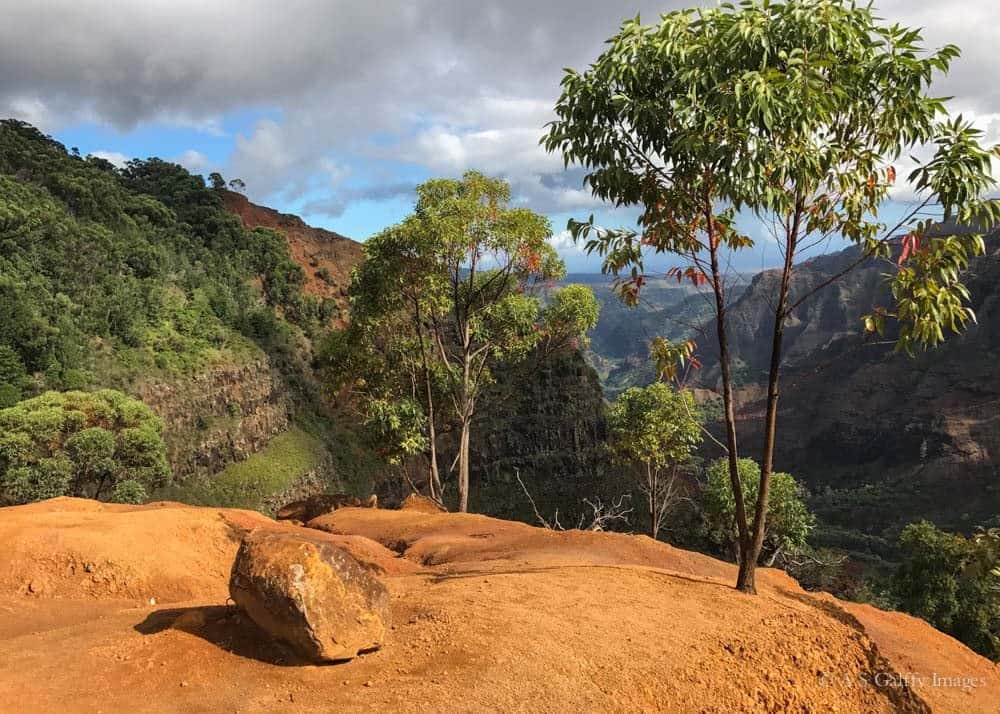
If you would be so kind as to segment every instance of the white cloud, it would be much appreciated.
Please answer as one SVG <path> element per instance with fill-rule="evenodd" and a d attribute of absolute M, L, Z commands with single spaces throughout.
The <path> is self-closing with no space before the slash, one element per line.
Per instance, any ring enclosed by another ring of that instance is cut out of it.
<path fill-rule="evenodd" d="M 462 0 L 306 0 L 284 5 L 267 0 L 146 0 L 140 3 L 0 0 L 0 113 L 21 117 L 49 131 L 83 118 L 126 129 L 145 123 L 162 122 L 221 135 L 221 116 L 245 109 L 275 110 L 279 119 L 263 120 L 239 137 L 223 174 L 242 177 L 256 200 L 279 196 L 304 199 L 332 211 L 342 211 L 346 201 L 401 194 L 399 176 L 382 175 L 370 189 L 346 191 L 344 181 L 382 161 L 408 161 L 435 173 L 455 174 L 472 167 L 509 178 L 518 197 L 542 211 L 570 211 L 595 205 L 577 173 L 563 174 L 561 161 L 537 145 L 558 93 L 563 66 L 586 67 L 623 19 L 640 12 L 650 22 L 662 11 L 693 4 L 698 0 L 626 0 L 625 4 L 594 0 L 482 0 L 473 6 Z M 882 0 L 879 14 L 905 24 L 923 26 L 929 47 L 954 41 L 964 53 L 936 86 L 937 93 L 955 96 L 954 107 L 990 119 L 991 134 L 1000 134 L 1000 86 L 996 50 L 1000 43 L 1000 4 L 992 0 Z M 204 164 L 192 155 L 190 168 Z"/>
<path fill-rule="evenodd" d="M 583 247 L 574 241 L 570 232 L 567 228 L 550 237 L 549 242 L 560 254 L 574 253 L 585 254 Z"/>
<path fill-rule="evenodd" d="M 118 168 L 123 168 L 129 160 L 130 158 L 119 152 L 111 151 L 100 150 L 92 152 L 93 156 L 106 160 Z"/>
<path fill-rule="evenodd" d="M 204 174 L 208 169 L 213 168 L 212 162 L 202 153 L 193 149 L 189 149 L 174 160 L 193 174 Z"/>

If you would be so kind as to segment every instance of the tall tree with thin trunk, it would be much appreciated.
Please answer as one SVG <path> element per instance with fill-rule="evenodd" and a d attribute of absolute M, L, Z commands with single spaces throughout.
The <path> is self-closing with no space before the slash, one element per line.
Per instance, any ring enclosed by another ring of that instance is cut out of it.
<path fill-rule="evenodd" d="M 650 536 L 656 540 L 663 525 L 664 519 L 680 497 L 682 490 L 679 471 L 688 465 L 702 437 L 695 404 L 690 393 L 678 391 L 664 383 L 658 382 L 643 388 L 633 387 L 623 392 L 612 406 L 608 415 L 611 449 L 615 458 L 636 469 L 639 475 L 640 489 L 646 497 L 650 518 Z"/>
<path fill-rule="evenodd" d="M 430 331 L 432 316 L 447 306 L 431 240 L 412 219 L 382 231 L 365 242 L 365 258 L 352 275 L 349 291 L 351 303 L 351 322 L 344 330 L 332 332 L 319 349 L 327 388 L 350 389 L 383 456 L 391 462 L 403 464 L 407 456 L 426 452 L 428 465 L 427 484 L 428 496 L 440 502 L 444 494 L 438 459 L 438 421 L 444 416 L 439 406 L 440 390 L 435 383 L 440 368 Z"/>
<path fill-rule="evenodd" d="M 330 336 L 323 354 L 330 386 L 353 384 L 384 447 L 399 459 L 406 454 L 429 448 L 429 495 L 443 500 L 444 482 L 439 466 L 438 424 L 454 424 L 458 433 L 457 455 L 449 471 L 457 470 L 458 508 L 468 510 L 472 429 L 478 401 L 498 364 L 516 361 L 533 354 L 539 359 L 585 342 L 585 333 L 595 326 L 600 308 L 591 290 L 571 284 L 551 292 L 545 304 L 534 294 L 564 275 L 564 267 L 548 240 L 552 233 L 547 219 L 528 210 L 509 206 L 510 196 L 508 183 L 470 171 L 460 180 L 432 180 L 420 185 L 414 214 L 365 242 L 366 261 L 353 274 L 351 286 L 352 321 L 347 330 Z M 410 408 L 419 403 L 419 413 Z M 413 438 L 422 429 L 422 438 Z"/>
<path fill-rule="evenodd" d="M 542 336 L 536 325 L 540 309 L 539 301 L 531 295 L 534 289 L 562 277 L 566 270 L 548 241 L 552 231 L 547 219 L 529 210 L 510 206 L 510 187 L 505 181 L 469 171 L 461 180 L 434 179 L 419 186 L 414 219 L 433 240 L 448 303 L 446 309 L 432 316 L 432 335 L 447 377 L 448 391 L 459 426 L 458 465 L 458 509 L 468 511 L 471 434 L 477 403 L 484 387 L 491 381 L 491 369 L 499 361 L 519 358 L 528 354 Z"/>
<path fill-rule="evenodd" d="M 787 3 L 750 0 L 734 5 L 667 13 L 654 26 L 628 20 L 587 72 L 567 71 L 544 146 L 587 170 L 586 179 L 596 198 L 640 210 L 637 229 L 604 229 L 589 221 L 569 221 L 573 234 L 605 257 L 604 270 L 617 276 L 622 298 L 634 304 L 645 280 L 644 258 L 650 253 L 670 254 L 683 263 L 670 274 L 709 287 L 719 356 L 730 483 L 733 493 L 740 565 L 737 588 L 750 594 L 763 541 L 773 463 L 784 330 L 789 313 L 813 294 L 791 295 L 792 278 L 798 261 L 811 250 L 840 239 L 860 247 L 858 262 L 883 259 L 890 268 L 895 310 L 868 316 L 866 326 L 877 331 L 888 317 L 899 321 L 898 345 L 905 350 L 938 344 L 947 330 L 959 331 L 973 317 L 961 276 L 971 257 L 983 251 L 982 235 L 954 236 L 927 230 L 935 219 L 978 225 L 1000 219 L 997 205 L 982 198 L 991 188 L 990 162 L 1000 151 L 980 146 L 982 133 L 961 118 L 949 119 L 944 101 L 929 94 L 933 75 L 945 72 L 960 52 L 952 45 L 925 52 L 919 31 L 883 22 L 870 7 L 846 0 L 803 0 Z M 760 484 L 754 505 L 744 503 L 740 474 L 731 359 L 727 329 L 727 268 L 734 253 L 755 247 L 746 227 L 748 220 L 772 226 L 782 257 L 779 285 L 771 301 L 773 316 Z M 928 155 L 908 176 L 915 197 L 893 222 L 878 218 L 896 180 L 896 163 L 912 152 Z"/>

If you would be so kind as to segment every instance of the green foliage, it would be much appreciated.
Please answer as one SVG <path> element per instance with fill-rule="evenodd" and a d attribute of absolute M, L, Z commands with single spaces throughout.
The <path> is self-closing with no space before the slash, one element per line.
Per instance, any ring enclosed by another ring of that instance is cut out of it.
<path fill-rule="evenodd" d="M 413 214 L 365 242 L 366 261 L 353 272 L 350 290 L 352 317 L 350 327 L 327 338 L 320 351 L 327 387 L 334 391 L 349 388 L 357 397 L 380 453 L 392 463 L 431 447 L 431 479 L 436 445 L 431 431 L 446 415 L 457 419 L 466 434 L 475 413 L 475 402 L 493 380 L 493 371 L 498 365 L 520 361 L 538 349 L 555 350 L 580 341 L 596 321 L 598 305 L 588 289 L 575 285 L 558 292 L 543 311 L 536 289 L 560 277 L 565 270 L 547 239 L 551 232 L 546 219 L 525 209 L 510 207 L 510 190 L 506 182 L 469 171 L 461 180 L 431 180 L 418 187 L 418 201 Z M 468 477 L 467 458 L 460 460 L 460 472 Z M 467 452 L 467 439 L 460 448 Z"/>
<path fill-rule="evenodd" d="M 423 453 L 428 445 L 428 438 L 425 433 L 427 419 L 420 404 L 412 399 L 406 398 L 392 401 L 386 400 L 373 400 L 367 405 L 365 425 L 377 453 L 390 464 L 399 465 L 406 456 Z"/>
<path fill-rule="evenodd" d="M 586 348 L 589 344 L 588 334 L 597 324 L 600 313 L 600 305 L 593 291 L 585 285 L 569 284 L 554 292 L 542 311 L 541 318 L 544 339 L 550 343 L 561 342 L 577 349 Z"/>
<path fill-rule="evenodd" d="M 157 159 L 131 162 L 121 172 L 103 160 L 70 155 L 63 146 L 22 122 L 0 121 L 0 397 L 7 402 L 27 386 L 6 379 L 14 355 L 26 374 L 45 375 L 36 383 L 50 389 L 76 389 L 93 383 L 126 386 L 133 375 L 153 371 L 188 372 L 220 358 L 251 349 L 244 335 L 270 348 L 274 340 L 288 340 L 288 321 L 307 332 L 318 329 L 324 306 L 300 293 L 305 277 L 279 234 L 261 229 L 250 231 L 224 209 L 219 193 L 180 166 Z M 254 283 L 262 284 L 264 301 Z"/>
<path fill-rule="evenodd" d="M 568 70 L 544 146 L 587 170 L 586 181 L 596 197 L 613 203 L 640 206 L 639 230 L 598 228 L 593 221 L 569 221 L 574 236 L 588 238 L 587 248 L 605 255 L 605 272 L 630 274 L 619 284 L 623 297 L 634 302 L 643 282 L 644 252 L 670 253 L 690 261 L 690 268 L 675 274 L 698 283 L 708 269 L 705 253 L 723 248 L 735 251 L 753 247 L 753 240 L 736 226 L 740 210 L 781 223 L 799 245 L 807 236 L 839 234 L 873 256 L 890 257 L 889 233 L 927 234 L 924 207 L 940 205 L 941 218 L 971 225 L 1000 219 L 1000 205 L 983 199 L 991 189 L 990 161 L 1000 150 L 980 147 L 983 134 L 961 118 L 948 119 L 944 101 L 929 94 L 934 73 L 944 73 L 960 51 L 950 44 L 930 53 L 923 48 L 920 31 L 881 21 L 871 7 L 844 0 L 807 0 L 790 4 L 749 0 L 733 5 L 666 13 L 655 26 L 642 25 L 638 18 L 627 21 L 587 72 Z M 980 236 L 957 238 L 931 234 L 919 249 L 913 241 L 900 259 L 916 255 L 893 279 L 902 348 L 933 345 L 943 340 L 945 329 L 960 330 L 972 316 L 959 274 L 983 248 Z M 876 218 L 897 177 L 892 161 L 924 144 L 936 144 L 936 153 L 909 176 L 922 201 L 894 230 Z"/>
<path fill-rule="evenodd" d="M 677 481 L 678 469 L 687 466 L 702 438 L 701 427 L 696 406 L 690 393 L 675 390 L 660 381 L 645 388 L 630 388 L 623 392 L 611 408 L 608 417 L 611 451 L 616 460 L 634 467 L 640 475 L 640 488 L 646 494 L 653 539 L 658 536 L 662 521 L 680 494 L 680 489 Z"/>
<path fill-rule="evenodd" d="M 122 482 L 131 481 L 144 488 L 158 487 L 170 479 L 160 420 L 142 403 L 114 390 L 102 390 L 94 393 L 77 392 L 49 392 L 0 411 L 0 502 L 22 503 L 63 495 L 99 498 L 111 496 Z M 125 490 L 135 493 L 134 487 L 128 485 Z"/>
<path fill-rule="evenodd" d="M 633 387 L 623 392 L 609 411 L 609 421 L 611 448 L 616 458 L 627 463 L 648 464 L 655 468 L 664 468 L 686 463 L 690 460 L 702 437 L 695 403 L 690 393 L 677 391 L 659 382 L 644 388 Z"/>
<path fill-rule="evenodd" d="M 138 481 L 132 479 L 128 479 L 117 483 L 110 497 L 111 502 L 126 504 L 140 504 L 146 501 L 148 497 L 145 487 Z"/>
<path fill-rule="evenodd" d="M 26 381 L 27 375 L 26 370 L 17 353 L 8 345 L 0 344 L 0 409 L 11 406 L 21 399 L 22 389 Z"/>
<path fill-rule="evenodd" d="M 772 558 L 775 554 L 804 548 L 808 536 L 815 526 L 815 518 L 804 503 L 804 490 L 789 473 L 775 472 L 772 476 L 770 495 L 765 522 L 765 537 L 762 558 Z M 730 481 L 729 467 L 727 459 L 719 459 L 710 463 L 706 471 L 706 481 L 700 495 L 703 533 L 709 541 L 722 548 L 732 549 L 738 538 L 735 516 L 735 502 Z M 761 475 L 759 465 L 751 459 L 743 458 L 738 461 L 745 502 L 752 503 L 756 501 Z"/>
<path fill-rule="evenodd" d="M 978 652 L 996 661 L 1000 659 L 1000 573 L 995 569 L 1000 568 L 1000 534 L 985 532 L 972 539 L 942 531 L 927 521 L 907 525 L 899 538 L 903 559 L 892 580 L 892 592 L 901 609 L 923 618 L 939 629 L 954 636 Z"/>
<path fill-rule="evenodd" d="M 267 500 L 293 486 L 298 479 L 321 468 L 326 458 L 326 451 L 322 441 L 300 428 L 293 428 L 272 438 L 263 449 L 243 461 L 230 464 L 219 474 L 162 490 L 158 496 L 198 505 L 228 507 L 262 510 L 266 508 Z"/>

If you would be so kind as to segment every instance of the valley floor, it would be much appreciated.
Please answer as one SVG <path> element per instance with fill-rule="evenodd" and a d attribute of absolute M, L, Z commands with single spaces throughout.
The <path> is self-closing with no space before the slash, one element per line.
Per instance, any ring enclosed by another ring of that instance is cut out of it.
<path fill-rule="evenodd" d="M 762 571 L 760 597 L 748 597 L 732 590 L 732 566 L 637 536 L 572 531 L 554 532 L 480 516 L 346 508 L 309 523 L 382 575 L 392 594 L 393 631 L 387 646 L 347 663 L 320 667 L 304 664 L 265 637 L 226 603 L 229 568 L 242 533 L 251 528 L 291 528 L 250 512 L 161 504 L 144 507 L 111 506 L 71 498 L 0 510 L 0 710 L 57 712 L 460 711 L 880 712 L 897 711 L 996 712 L 1000 686 L 997 667 L 919 620 L 806 593 L 781 571 Z"/>

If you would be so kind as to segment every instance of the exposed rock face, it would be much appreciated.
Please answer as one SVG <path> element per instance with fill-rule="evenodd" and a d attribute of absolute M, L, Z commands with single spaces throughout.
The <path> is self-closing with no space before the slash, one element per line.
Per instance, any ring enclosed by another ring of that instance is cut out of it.
<path fill-rule="evenodd" d="M 345 507 L 372 507 L 377 508 L 377 497 L 373 495 L 364 501 L 348 494 L 317 494 L 287 504 L 279 509 L 276 514 L 277 520 L 296 520 L 304 523 L 320 516 Z"/>
<path fill-rule="evenodd" d="M 365 650 L 376 649 L 384 643 L 390 623 L 389 596 L 385 586 L 348 554 L 333 545 L 319 533 L 261 530 L 253 532 L 245 537 L 236 556 L 230 579 L 230 596 L 257 625 L 274 637 L 289 644 L 302 656 L 317 663 L 350 659 Z"/>
<path fill-rule="evenodd" d="M 272 437 L 288 428 L 290 403 L 280 375 L 266 356 L 262 356 L 244 364 L 223 364 L 178 381 L 149 380 L 137 385 L 134 391 L 164 422 L 164 436 L 171 468 L 176 478 L 219 473 L 228 463 L 242 460 L 261 449 Z"/>
<path fill-rule="evenodd" d="M 583 510 L 582 498 L 601 498 L 606 501 L 628 490 L 617 482 L 604 444 L 607 430 L 603 393 L 597 375 L 578 352 L 574 351 L 539 364 L 530 359 L 521 365 L 497 374 L 497 382 L 479 403 L 479 411 L 473 426 L 472 460 L 473 472 L 471 499 L 474 510 L 494 516 L 531 521 L 535 519 L 530 503 L 517 480 L 518 474 L 546 518 L 557 510 L 570 521 Z"/>

